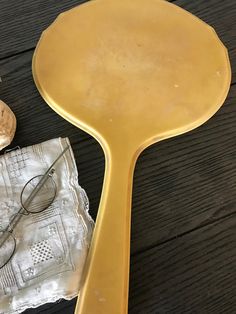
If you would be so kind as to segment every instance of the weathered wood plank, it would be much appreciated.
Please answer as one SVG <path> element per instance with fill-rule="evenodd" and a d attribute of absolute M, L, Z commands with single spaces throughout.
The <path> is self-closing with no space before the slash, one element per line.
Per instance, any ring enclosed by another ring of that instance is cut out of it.
<path fill-rule="evenodd" d="M 60 13 L 84 2 L 83 0 L 59 0 L 61 1 L 53 0 L 48 1 L 46 0 L 17 0 L 19 1 L 11 0 L 0 0 L 0 59 L 10 55 L 15 54 L 28 49 L 34 48 L 42 31 L 50 25 L 57 16 Z"/>
<path fill-rule="evenodd" d="M 173 313 L 177 314 L 188 313 L 214 314 L 223 313 L 231 314 L 236 312 L 236 252 L 235 248 L 236 244 L 236 214 L 181 237 L 136 256 L 132 258 L 131 269 L 130 302 L 129 307 L 129 314 L 160 314 Z"/>

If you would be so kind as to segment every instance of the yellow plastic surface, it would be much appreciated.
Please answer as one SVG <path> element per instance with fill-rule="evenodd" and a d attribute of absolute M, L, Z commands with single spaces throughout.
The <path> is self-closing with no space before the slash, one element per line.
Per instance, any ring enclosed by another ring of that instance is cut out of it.
<path fill-rule="evenodd" d="M 130 238 L 130 226 L 132 178 L 135 162 L 140 152 L 150 144 L 191 130 L 208 120 L 222 105 L 228 92 L 231 77 L 230 66 L 227 51 L 212 28 L 194 16 L 174 5 L 160 0 L 93 0 L 60 15 L 56 20 L 42 35 L 33 58 L 33 73 L 36 84 L 45 101 L 58 113 L 70 122 L 94 136 L 102 145 L 106 159 L 105 176 L 102 195 L 93 238 L 86 266 L 83 286 L 76 312 L 80 314 L 127 314 L 128 296 Z"/>

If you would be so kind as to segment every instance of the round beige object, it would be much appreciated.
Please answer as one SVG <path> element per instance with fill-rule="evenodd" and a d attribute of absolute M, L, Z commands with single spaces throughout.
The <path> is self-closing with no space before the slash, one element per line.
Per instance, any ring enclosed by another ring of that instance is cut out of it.
<path fill-rule="evenodd" d="M 14 137 L 16 128 L 16 118 L 14 114 L 10 108 L 2 101 L 0 99 L 0 150 L 9 145 L 12 141 Z"/>

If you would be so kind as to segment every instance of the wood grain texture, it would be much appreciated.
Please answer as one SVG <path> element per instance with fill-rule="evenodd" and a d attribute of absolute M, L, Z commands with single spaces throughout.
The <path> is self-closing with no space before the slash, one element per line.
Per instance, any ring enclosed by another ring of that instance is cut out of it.
<path fill-rule="evenodd" d="M 235 265 L 236 253 L 235 249 L 236 177 L 236 109 L 235 105 L 236 93 L 236 85 L 233 84 L 227 101 L 218 113 L 206 124 L 187 134 L 153 145 L 140 156 L 135 170 L 132 221 L 130 314 L 167 313 L 236 313 L 235 287 L 236 271 Z M 16 114 L 18 123 L 16 137 L 11 147 L 18 145 L 22 147 L 60 136 L 66 136 L 70 138 L 75 155 L 79 172 L 79 182 L 86 190 L 89 196 L 92 217 L 96 217 L 102 184 L 104 168 L 104 157 L 99 144 L 87 134 L 71 125 L 52 111 L 40 97 L 33 83 L 31 72 L 31 60 L 34 47 L 41 32 L 62 11 L 79 3 L 81 1 L 31 1 L 27 0 L 11 1 L 0 0 L 0 60 L 0 75 L 3 81 L 0 85 L 0 98 L 8 104 Z M 195 14 L 213 26 L 217 31 L 220 37 L 229 49 L 233 70 L 233 82 L 236 83 L 235 69 L 236 57 L 235 53 L 236 41 L 236 1 L 200 0 L 193 1 L 177 0 L 175 3 Z M 33 310 L 26 311 L 27 314 L 74 313 L 75 300 L 49 304 Z M 18 55 L 10 57 L 13 53 Z"/>
<path fill-rule="evenodd" d="M 59 0 L 61 1 L 53 0 L 16 0 L 0 0 L 0 60 L 10 55 L 22 52 L 22 51 L 34 48 L 39 38 L 42 31 L 49 26 L 60 13 L 84 2 L 83 0 Z"/>
<path fill-rule="evenodd" d="M 213 314 L 226 313 L 231 314 L 236 312 L 236 254 L 235 250 L 236 244 L 236 214 L 200 229 L 182 237 L 178 237 L 172 241 L 137 255 L 133 258 L 131 266 L 131 278 L 129 314 L 142 314 L 189 313 Z"/>

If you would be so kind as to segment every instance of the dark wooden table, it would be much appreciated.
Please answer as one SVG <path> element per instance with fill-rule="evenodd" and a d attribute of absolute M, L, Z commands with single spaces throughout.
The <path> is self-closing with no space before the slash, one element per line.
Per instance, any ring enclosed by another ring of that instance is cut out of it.
<path fill-rule="evenodd" d="M 199 128 L 189 133 L 152 146 L 143 153 L 139 159 L 135 172 L 133 200 L 129 313 L 135 314 L 166 313 L 236 313 L 236 84 L 236 0 L 177 0 L 172 2 L 190 11 L 214 27 L 224 43 L 228 47 L 231 60 L 233 76 L 230 93 L 225 104 L 211 120 Z M 33 82 L 31 70 L 31 61 L 34 49 L 41 32 L 52 22 L 59 13 L 81 3 L 77 0 L 0 0 L 0 75 L 2 79 L 0 86 L 0 98 L 10 105 L 17 117 L 18 124 L 16 136 L 11 146 L 25 146 L 41 142 L 55 137 L 66 136 L 70 138 L 77 162 L 80 183 L 86 190 L 90 200 L 91 214 L 95 220 L 101 191 L 104 169 L 104 157 L 100 146 L 94 139 L 68 123 L 50 109 L 41 98 Z M 48 304 L 36 309 L 26 311 L 27 314 L 40 313 L 73 313 L 76 300 Z"/>

